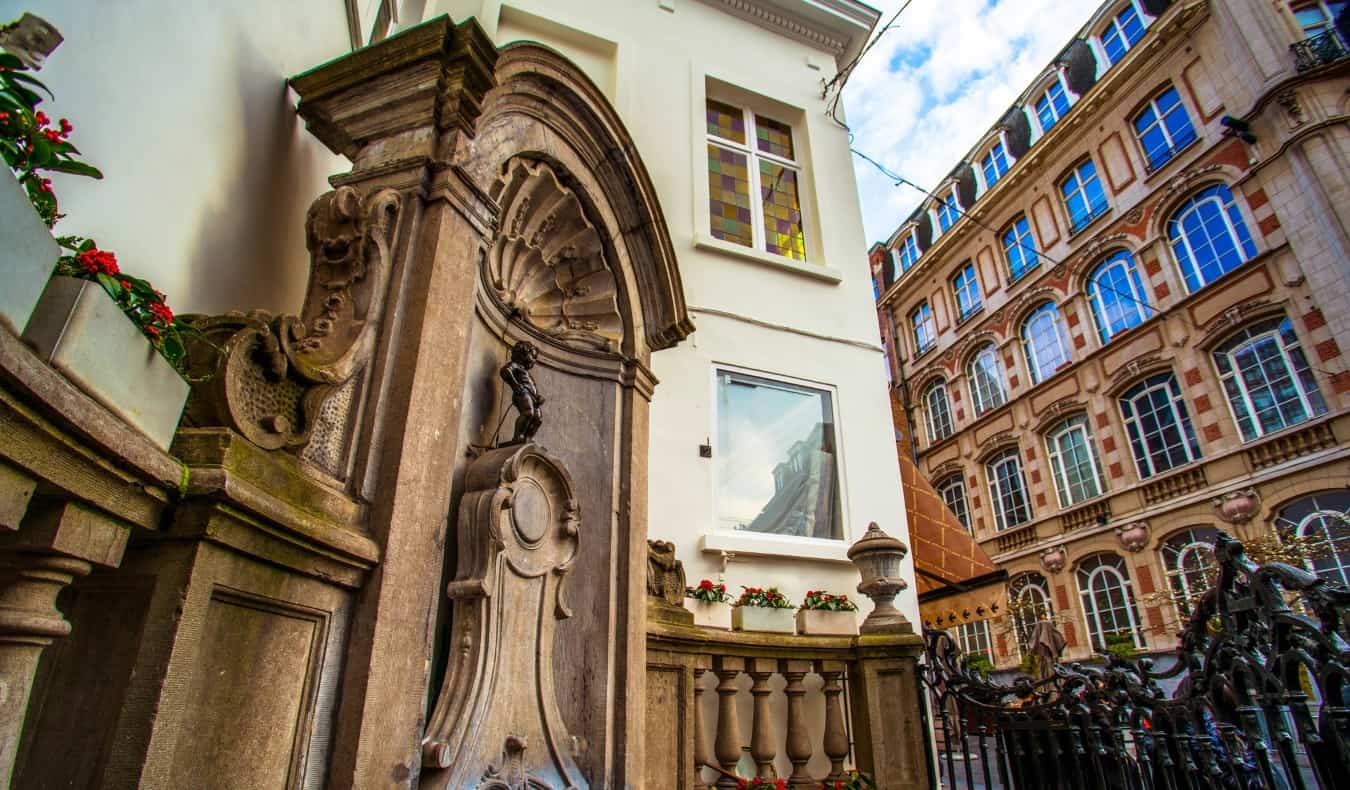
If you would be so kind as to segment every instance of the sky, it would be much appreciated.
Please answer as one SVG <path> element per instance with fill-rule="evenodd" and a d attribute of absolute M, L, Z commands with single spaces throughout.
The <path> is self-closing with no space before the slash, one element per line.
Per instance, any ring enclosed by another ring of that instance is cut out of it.
<path fill-rule="evenodd" d="M 853 147 L 930 191 L 984 135 L 1096 10 L 1102 0 L 913 0 L 890 31 L 883 35 L 854 71 L 844 90 L 845 115 L 854 136 Z M 853 156 L 868 242 L 884 241 L 925 197 L 912 187 L 895 185 L 866 161 Z M 896 12 L 904 0 L 867 0 L 882 13 L 878 29 Z"/>

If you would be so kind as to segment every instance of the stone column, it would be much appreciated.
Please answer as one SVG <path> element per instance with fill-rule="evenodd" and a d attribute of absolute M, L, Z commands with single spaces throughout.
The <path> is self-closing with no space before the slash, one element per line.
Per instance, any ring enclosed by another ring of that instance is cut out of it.
<path fill-rule="evenodd" d="M 0 787 L 9 787 L 17 755 L 17 749 L 38 663 L 46 646 L 70 633 L 71 625 L 56 607 L 57 595 L 77 578 L 87 575 L 95 565 L 114 567 L 121 562 L 129 531 L 120 523 L 76 503 L 40 500 L 29 506 L 21 531 L 4 535 L 0 542 L 0 664 Z"/>
<path fill-rule="evenodd" d="M 926 755 L 929 734 L 922 717 L 917 661 L 923 650 L 923 641 L 906 624 L 890 633 L 861 635 L 857 641 L 858 658 L 850 671 L 849 686 L 856 762 L 860 768 L 874 778 L 878 787 L 899 790 L 929 788 Z"/>
<path fill-rule="evenodd" d="M 354 170 L 331 180 L 366 194 L 384 187 L 400 191 L 404 209 L 395 244 L 385 324 L 371 363 L 370 393 L 356 441 L 354 486 L 371 503 L 369 527 L 384 556 L 358 601 L 348 646 L 329 782 L 333 788 L 411 787 L 420 771 L 420 740 L 425 704 L 453 467 L 464 451 L 456 445 L 480 248 L 495 220 L 495 203 L 452 162 L 473 133 L 483 95 L 492 85 L 496 48 L 473 19 L 457 25 L 441 17 L 291 79 L 309 130 L 333 150 L 353 160 Z"/>

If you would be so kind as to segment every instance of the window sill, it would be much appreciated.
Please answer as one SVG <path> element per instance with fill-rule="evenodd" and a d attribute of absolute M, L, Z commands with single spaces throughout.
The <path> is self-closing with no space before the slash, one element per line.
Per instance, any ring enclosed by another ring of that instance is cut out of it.
<path fill-rule="evenodd" d="M 720 253 L 792 273 L 834 284 L 840 283 L 843 278 L 839 270 L 825 265 L 800 262 L 787 258 L 754 249 L 748 248 L 707 235 L 700 231 L 696 233 L 694 243 L 696 248 Z"/>
<path fill-rule="evenodd" d="M 844 564 L 852 564 L 847 556 L 848 544 L 843 540 L 830 540 L 760 533 L 718 531 L 703 535 L 700 539 L 700 551 L 707 553 L 732 553 L 752 556 L 779 557 Z"/>
<path fill-rule="evenodd" d="M 934 351 L 937 347 L 937 343 L 934 342 L 915 352 L 911 358 L 911 362 L 917 362 Z"/>
<path fill-rule="evenodd" d="M 956 322 L 956 326 L 960 327 L 972 319 L 980 315 L 985 311 L 982 305 L 964 314 L 959 316 Z"/>
<path fill-rule="evenodd" d="M 1109 205 L 1100 213 L 1090 218 L 1080 226 L 1075 228 L 1070 229 L 1069 239 L 1073 239 L 1081 236 L 1104 218 L 1112 215 L 1113 210 Z"/>
<path fill-rule="evenodd" d="M 1183 154 L 1194 148 L 1201 142 L 1201 138 L 1197 134 L 1197 137 L 1183 146 L 1177 149 L 1173 149 L 1168 159 L 1154 166 L 1149 163 L 1145 162 L 1145 174 L 1144 183 L 1147 184 L 1153 181 L 1162 172 L 1181 159 Z M 1145 153 L 1145 159 L 1148 157 Z"/>

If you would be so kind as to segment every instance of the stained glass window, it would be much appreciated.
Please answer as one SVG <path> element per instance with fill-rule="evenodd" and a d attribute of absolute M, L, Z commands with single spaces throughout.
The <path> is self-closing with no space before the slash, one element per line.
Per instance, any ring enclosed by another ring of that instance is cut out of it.
<path fill-rule="evenodd" d="M 798 175 L 796 171 L 770 161 L 760 160 L 760 169 L 766 248 L 768 252 L 799 260 L 805 260 L 805 242 L 797 181 Z"/>
<path fill-rule="evenodd" d="M 747 156 L 732 150 L 708 144 L 711 233 L 717 238 L 749 247 L 753 245 L 753 224 L 751 214 Z"/>
<path fill-rule="evenodd" d="M 706 107 L 708 143 L 710 232 L 717 239 L 797 260 L 805 260 L 806 254 L 800 190 L 800 168 L 796 161 L 792 127 L 788 124 L 723 102 L 709 99 Z"/>

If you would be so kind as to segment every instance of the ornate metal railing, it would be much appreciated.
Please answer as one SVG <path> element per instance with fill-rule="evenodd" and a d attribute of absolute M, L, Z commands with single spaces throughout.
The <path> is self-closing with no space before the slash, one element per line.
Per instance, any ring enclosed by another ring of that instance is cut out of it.
<path fill-rule="evenodd" d="M 1335 29 L 1330 29 L 1320 34 L 1292 44 L 1290 48 L 1295 58 L 1296 71 L 1300 73 L 1344 58 L 1350 53 Z"/>
<path fill-rule="evenodd" d="M 1023 677 L 996 683 L 969 669 L 948 632 L 926 631 L 926 662 L 920 681 L 928 692 L 942 785 L 952 788 L 1299 788 L 1336 788 L 1350 783 L 1350 689 L 1346 682 L 1350 651 L 1345 635 L 1350 591 L 1283 562 L 1258 565 L 1245 556 L 1243 544 L 1220 532 L 1215 545 L 1218 570 L 1214 585 L 1197 603 L 1174 655 L 1132 659 L 1109 655 L 1103 665 L 1047 666 L 1041 678 Z"/>

